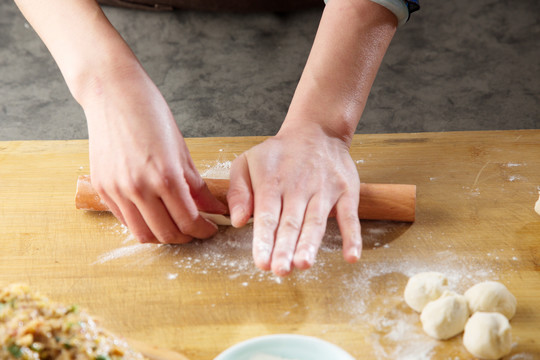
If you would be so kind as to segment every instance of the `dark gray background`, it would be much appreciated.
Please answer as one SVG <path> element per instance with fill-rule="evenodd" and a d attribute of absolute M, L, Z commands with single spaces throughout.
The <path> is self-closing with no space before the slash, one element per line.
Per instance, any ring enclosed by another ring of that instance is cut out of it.
<path fill-rule="evenodd" d="M 382 64 L 357 133 L 377 133 L 540 128 L 540 2 L 536 0 L 508 1 L 482 0 L 424 1 L 421 10 L 413 15 L 412 20 L 398 31 Z M 158 13 L 105 7 L 106 14 L 130 45 L 166 98 L 185 137 L 257 135 L 272 135 L 279 129 L 307 57 L 321 16 L 321 9 L 282 14 L 244 14 L 179 11 Z M 83 111 L 72 98 L 54 61 L 40 40 L 11 1 L 1 1 L 0 6 L 0 140 L 59 139 L 88 138 Z"/>

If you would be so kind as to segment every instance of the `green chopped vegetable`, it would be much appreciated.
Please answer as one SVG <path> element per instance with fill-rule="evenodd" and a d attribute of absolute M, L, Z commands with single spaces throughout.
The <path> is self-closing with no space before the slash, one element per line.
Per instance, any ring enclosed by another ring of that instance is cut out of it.
<path fill-rule="evenodd" d="M 73 313 L 77 313 L 78 311 L 78 306 L 76 305 L 72 305 L 67 309 L 66 314 Z"/>
<path fill-rule="evenodd" d="M 109 356 L 105 355 L 98 355 L 96 358 L 96 360 L 111 360 Z"/>
<path fill-rule="evenodd" d="M 15 344 L 10 344 L 7 349 L 11 355 L 12 355 L 16 358 L 20 358 L 22 355 L 21 347 Z"/>

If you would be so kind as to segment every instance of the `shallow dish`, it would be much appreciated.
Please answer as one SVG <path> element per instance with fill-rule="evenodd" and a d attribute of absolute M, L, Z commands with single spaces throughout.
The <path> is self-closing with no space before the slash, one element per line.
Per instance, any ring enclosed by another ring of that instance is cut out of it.
<path fill-rule="evenodd" d="M 277 334 L 253 338 L 237 344 L 231 347 L 220 354 L 213 360 L 331 360 L 356 360 L 342 349 L 332 343 L 313 337 L 300 335 L 286 334 Z"/>

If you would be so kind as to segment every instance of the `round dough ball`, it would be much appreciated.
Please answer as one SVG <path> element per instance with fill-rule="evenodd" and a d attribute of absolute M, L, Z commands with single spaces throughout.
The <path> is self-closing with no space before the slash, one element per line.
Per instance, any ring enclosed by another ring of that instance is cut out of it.
<path fill-rule="evenodd" d="M 536 214 L 537 212 L 540 216 L 540 190 L 539 192 L 539 198 L 536 202 L 535 205 L 535 209 L 534 207 Z"/>
<path fill-rule="evenodd" d="M 448 286 L 448 280 L 444 274 L 437 272 L 422 272 L 424 273 L 419 273 L 413 276 L 409 279 L 404 292 L 404 298 L 406 303 L 413 309 L 418 312 L 422 311 L 426 304 L 440 297 L 444 291 Z"/>
<path fill-rule="evenodd" d="M 424 308 L 420 317 L 424 331 L 430 336 L 437 339 L 442 340 L 448 339 L 462 332 L 469 317 L 469 310 L 465 297 L 450 291 L 445 291 L 440 298 L 428 303 Z"/>
<path fill-rule="evenodd" d="M 516 311 L 517 301 L 513 294 L 501 283 L 493 281 L 487 281 L 475 285 L 469 289 L 464 294 L 467 300 L 471 314 L 479 311 L 486 312 L 497 312 L 502 314 L 510 320 L 514 315 Z"/>
<path fill-rule="evenodd" d="M 463 343 L 466 349 L 473 355 L 481 359 L 493 360 L 498 359 L 506 355 L 510 352 L 512 339 L 511 334 L 511 327 L 507 318 L 501 314 L 492 312 L 477 312 L 470 318 L 465 327 L 463 339 Z"/>

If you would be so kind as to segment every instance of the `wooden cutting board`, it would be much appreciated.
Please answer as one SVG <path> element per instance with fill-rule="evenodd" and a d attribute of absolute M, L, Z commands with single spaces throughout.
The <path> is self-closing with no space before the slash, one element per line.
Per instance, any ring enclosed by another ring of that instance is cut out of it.
<path fill-rule="evenodd" d="M 46 141 L 0 142 L 0 285 L 23 281 L 57 301 L 79 304 L 100 318 L 106 327 L 131 338 L 185 353 L 191 360 L 210 360 L 230 346 L 252 337 L 278 333 L 292 333 L 316 336 L 339 345 L 359 359 L 398 359 L 408 354 L 419 357 L 471 359 L 458 337 L 446 342 L 431 341 L 421 330 L 418 316 L 404 305 L 401 295 L 408 277 L 420 271 L 434 270 L 446 273 L 455 289 L 461 291 L 482 280 L 497 280 L 505 283 L 518 299 L 518 311 L 512 322 L 514 345 L 511 353 L 527 359 L 540 358 L 540 216 L 533 211 L 540 184 L 540 130 L 522 131 L 434 133 L 355 136 L 351 150 L 363 182 L 417 184 L 417 221 L 413 224 L 363 221 L 364 253 L 359 264 L 349 265 L 342 262 L 339 233 L 335 223 L 330 222 L 317 264 L 313 269 L 281 279 L 254 269 L 250 256 L 251 229 L 222 229 L 214 239 L 181 246 L 138 245 L 110 214 L 98 214 L 75 210 L 73 200 L 77 176 L 89 173 L 87 141 Z M 233 157 L 264 139 L 260 137 L 196 138 L 186 140 L 199 170 L 208 174 L 224 173 Z"/>

